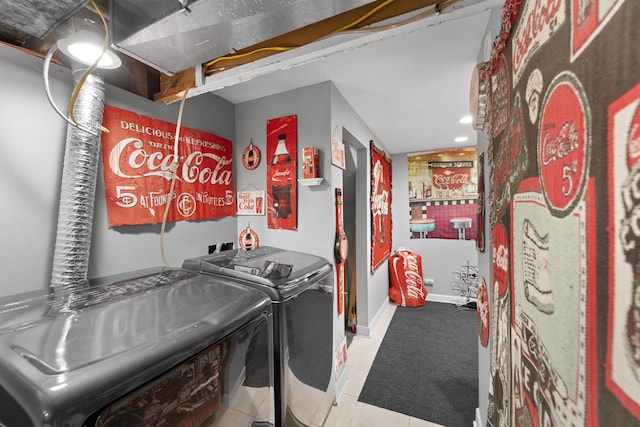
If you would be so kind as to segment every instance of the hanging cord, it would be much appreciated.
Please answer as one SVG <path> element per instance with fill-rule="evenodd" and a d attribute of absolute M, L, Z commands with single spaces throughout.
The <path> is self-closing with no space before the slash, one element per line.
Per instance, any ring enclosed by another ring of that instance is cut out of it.
<path fill-rule="evenodd" d="M 272 51 L 281 52 L 290 50 L 295 48 L 293 47 L 285 47 L 278 46 L 274 47 L 270 47 L 260 48 L 246 53 L 220 57 L 204 64 L 205 67 L 210 67 L 219 62 L 226 60 L 237 59 L 249 56 L 259 52 L 268 51 Z"/>
<path fill-rule="evenodd" d="M 340 33 L 331 33 L 317 40 L 321 40 L 333 37 L 337 35 L 354 34 L 359 34 L 379 32 L 401 27 L 428 17 L 434 14 L 440 15 L 443 8 L 447 9 L 461 0 L 448 0 L 442 3 L 436 3 L 433 9 L 429 9 L 405 20 L 396 23 L 383 26 L 371 27 L 340 31 Z"/>
<path fill-rule="evenodd" d="M 87 68 L 79 80 L 74 89 L 69 107 L 69 119 L 73 125 L 85 131 L 91 132 L 78 123 L 75 119 L 73 110 L 81 88 L 88 77 L 96 68 L 104 53 L 105 53 L 109 43 L 109 31 L 107 22 L 99 8 L 96 4 L 94 0 L 91 0 L 91 4 L 102 21 L 105 32 L 105 34 L 101 51 L 94 62 Z M 101 125 L 101 131 L 108 132 L 110 131 Z"/>
<path fill-rule="evenodd" d="M 396 0 L 388 0 L 383 3 L 379 5 L 360 18 L 353 22 L 344 26 L 337 30 L 332 33 L 333 34 L 339 33 L 345 30 L 347 30 L 353 27 L 367 19 L 371 16 L 391 3 Z"/>
<path fill-rule="evenodd" d="M 73 126 L 76 126 L 68 117 L 64 115 L 60 109 L 58 108 L 53 99 L 50 88 L 49 79 L 49 68 L 51 60 L 53 56 L 57 50 L 57 44 L 54 44 L 49 50 L 46 55 L 44 59 L 43 72 L 43 79 L 45 91 L 48 100 L 50 104 L 57 114 L 69 124 Z M 97 135 L 97 132 L 89 132 L 93 135 Z"/>
<path fill-rule="evenodd" d="M 178 147 L 179 137 L 183 112 L 185 103 L 189 89 L 188 88 L 184 91 L 180 106 L 176 128 L 174 143 L 174 155 L 172 165 L 171 163 L 172 175 L 170 189 L 168 199 L 164 211 L 160 237 L 160 252 L 164 265 L 168 267 L 170 266 L 166 258 L 164 250 L 164 238 L 165 230 L 170 204 L 173 199 L 172 197 L 175 186 L 175 182 L 177 173 L 178 159 Z"/>
<path fill-rule="evenodd" d="M 52 46 L 47 53 L 44 60 L 43 71 L 43 80 L 47 99 L 55 112 L 69 124 L 92 135 L 99 135 L 99 133 L 80 124 L 75 119 L 73 109 L 81 88 L 88 76 L 96 67 L 102 56 L 106 50 L 109 41 L 108 32 L 108 25 L 104 17 L 93 0 L 90 2 L 102 20 L 105 31 L 105 37 L 102 48 L 102 52 L 95 61 L 84 73 L 76 85 L 74 89 L 69 107 L 69 116 L 65 116 L 57 106 L 53 99 L 50 88 L 49 77 L 49 67 L 53 56 L 57 50 L 57 43 Z M 101 130 L 105 132 L 110 132 L 107 128 L 101 126 Z"/>

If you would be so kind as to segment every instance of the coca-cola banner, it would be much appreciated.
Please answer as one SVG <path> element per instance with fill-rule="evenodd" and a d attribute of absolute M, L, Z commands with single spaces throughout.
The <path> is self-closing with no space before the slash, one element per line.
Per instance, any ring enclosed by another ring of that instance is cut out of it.
<path fill-rule="evenodd" d="M 438 238 L 471 240 L 476 238 L 478 225 L 477 212 L 478 183 L 477 164 L 477 151 L 475 147 L 408 154 L 408 170 L 411 238 Z"/>
<path fill-rule="evenodd" d="M 212 134 L 182 127 L 176 153 L 174 147 L 176 125 L 107 105 L 104 110 L 103 125 L 110 131 L 102 135 L 102 151 L 108 225 L 115 226 L 145 224 L 162 222 L 166 205 L 170 204 L 166 221 L 198 220 L 235 215 L 236 208 L 232 172 L 232 142 Z M 171 192 L 172 166 L 177 153 L 178 157 L 173 191 Z"/>
<path fill-rule="evenodd" d="M 273 119 L 267 120 L 266 150 L 267 168 L 267 221 L 269 229 L 278 229 L 297 230 L 297 116 L 292 115 Z"/>
<path fill-rule="evenodd" d="M 373 141 L 370 142 L 371 154 L 371 271 L 374 272 L 390 255 L 392 246 L 391 241 L 392 220 L 391 209 L 391 160 L 384 151 L 376 147 Z"/>

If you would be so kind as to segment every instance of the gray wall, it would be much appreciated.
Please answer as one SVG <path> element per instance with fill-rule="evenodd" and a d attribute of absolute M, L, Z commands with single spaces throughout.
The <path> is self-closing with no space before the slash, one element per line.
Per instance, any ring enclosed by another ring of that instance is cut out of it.
<path fill-rule="evenodd" d="M 44 289 L 49 287 L 58 210 L 58 204 L 66 131 L 66 124 L 47 103 L 42 81 L 42 68 L 43 60 L 0 44 L 0 67 L 2 74 L 0 81 L 0 130 L 0 183 L 2 190 L 3 207 L 0 211 L 0 222 L 3 226 L 0 236 L 0 268 L 3 273 L 0 296 L 26 291 Z M 89 270 L 89 277 L 103 276 L 162 264 L 160 253 L 160 225 L 108 228 L 107 223 L 102 172 L 99 168 Z M 165 235 L 165 253 L 171 266 L 180 266 L 185 258 L 206 253 L 208 244 L 224 241 L 236 241 L 236 217 L 230 217 L 225 219 L 168 224 Z M 215 134 L 233 141 L 235 131 L 234 106 L 216 96 L 207 94 L 186 101 L 183 125 Z M 177 122 L 179 103 L 167 106 L 150 101 L 119 89 L 106 86 L 106 103 L 152 117 L 171 122 Z M 52 63 L 50 73 L 53 96 L 61 110 L 66 111 L 72 90 L 71 72 Z"/>
<path fill-rule="evenodd" d="M 381 313 L 388 298 L 388 270 L 386 262 L 382 264 L 371 274 L 371 257 L 369 248 L 371 239 L 370 212 L 369 196 L 370 192 L 370 166 L 369 141 L 373 140 L 378 148 L 385 150 L 385 142 L 379 140 L 365 124 L 332 83 L 331 114 L 331 126 L 332 132 L 340 141 L 347 140 L 355 151 L 355 161 L 358 168 L 355 178 L 356 182 L 355 219 L 358 225 L 358 229 L 355 243 L 358 249 L 357 275 L 358 279 L 357 294 L 357 332 L 367 335 L 375 325 L 378 317 Z M 333 173 L 335 181 L 334 187 L 343 187 L 342 170 L 334 166 Z M 349 243 L 354 246 L 354 241 Z"/>
<path fill-rule="evenodd" d="M 335 227 L 335 213 L 334 188 L 344 188 L 343 170 L 331 164 L 331 135 L 343 140 L 343 129 L 347 130 L 348 138 L 355 146 L 355 161 L 358 165 L 357 192 L 368 199 L 369 189 L 369 171 L 368 152 L 369 140 L 376 138 L 331 82 L 326 82 L 242 103 L 236 105 L 236 142 L 233 153 L 238 158 L 251 140 L 265 155 L 266 120 L 289 115 L 296 115 L 298 124 L 298 177 L 302 175 L 301 148 L 307 146 L 316 146 L 320 151 L 320 176 L 325 180 L 320 186 L 308 187 L 298 185 L 298 231 L 267 229 L 266 216 L 238 217 L 237 230 L 238 234 L 249 222 L 259 237 L 260 244 L 301 251 L 324 257 L 333 263 L 333 251 Z M 350 246 L 358 243 L 359 253 L 367 254 L 366 262 L 358 263 L 359 290 L 358 297 L 358 330 L 366 334 L 374 317 L 382 308 L 388 293 L 388 272 L 384 264 L 372 275 L 369 268 L 368 242 L 370 238 L 368 202 L 361 198 L 355 202 L 354 210 L 359 227 L 358 242 L 349 242 Z M 237 190 L 250 189 L 265 189 L 267 160 L 263 158 L 258 167 L 251 172 L 236 164 L 236 186 Z M 336 312 L 335 332 L 336 346 L 344 334 L 344 315 L 338 317 Z M 383 143 L 376 142 L 383 149 Z"/>
<path fill-rule="evenodd" d="M 235 109 L 236 117 L 236 142 L 234 146 L 234 158 L 239 158 L 252 139 L 254 144 L 261 150 L 262 159 L 258 167 L 250 171 L 237 162 L 235 173 L 237 190 L 266 189 L 266 166 L 270 160 L 265 158 L 266 148 L 266 124 L 269 119 L 292 115 L 297 115 L 297 158 L 298 178 L 302 178 L 302 148 L 309 146 L 319 147 L 319 176 L 325 179 L 321 185 L 308 187 L 298 184 L 297 219 L 298 227 L 296 231 L 288 230 L 268 229 L 266 216 L 238 216 L 237 233 L 247 226 L 248 220 L 258 235 L 260 245 L 281 247 L 285 249 L 311 253 L 333 262 L 334 222 L 335 218 L 333 196 L 331 189 L 331 168 L 329 147 L 330 121 L 330 99 L 329 82 L 307 87 L 237 104 Z"/>
<path fill-rule="evenodd" d="M 297 185 L 297 230 L 268 229 L 266 216 L 238 216 L 237 233 L 247 227 L 248 221 L 258 235 L 260 246 L 273 246 L 313 254 L 324 258 L 334 265 L 333 251 L 335 235 L 335 208 L 332 171 L 330 156 L 330 133 L 331 83 L 326 82 L 242 103 L 236 105 L 236 126 L 237 142 L 234 147 L 234 157 L 239 158 L 250 141 L 260 149 L 263 157 L 256 169 L 249 171 L 240 165 L 237 169 L 236 190 L 253 189 L 266 190 L 266 166 L 270 160 L 265 158 L 266 148 L 266 124 L 269 119 L 292 115 L 297 116 L 297 172 L 298 178 L 302 177 L 302 148 L 309 146 L 317 147 L 319 151 L 319 174 L 324 180 L 320 185 L 312 186 Z M 337 315 L 337 306 L 333 303 L 333 331 L 334 349 L 337 348 L 344 335 L 344 318 Z"/>

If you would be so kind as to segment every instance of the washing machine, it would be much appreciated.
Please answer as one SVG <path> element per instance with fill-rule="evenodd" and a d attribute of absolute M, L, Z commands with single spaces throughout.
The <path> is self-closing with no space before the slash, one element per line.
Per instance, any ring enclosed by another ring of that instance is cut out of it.
<path fill-rule="evenodd" d="M 183 263 L 182 268 L 196 272 L 211 275 L 266 293 L 273 303 L 274 370 L 276 425 L 290 427 L 322 425 L 328 414 L 336 394 L 330 390 L 333 354 L 333 307 L 334 281 L 333 266 L 326 259 L 310 254 L 266 246 L 250 251 L 238 249 L 187 259 Z"/>
<path fill-rule="evenodd" d="M 181 426 L 251 427 L 275 425 L 275 415 L 272 358 L 273 349 L 271 301 L 264 293 L 217 278 L 175 268 L 154 268 L 91 280 L 88 287 L 55 293 L 32 292 L 0 299 L 0 425 L 12 427 L 43 426 Z"/>

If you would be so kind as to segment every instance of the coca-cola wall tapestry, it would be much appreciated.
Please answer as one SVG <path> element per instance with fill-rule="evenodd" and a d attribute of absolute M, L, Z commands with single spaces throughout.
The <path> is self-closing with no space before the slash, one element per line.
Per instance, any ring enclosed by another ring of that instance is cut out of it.
<path fill-rule="evenodd" d="M 371 269 L 372 273 L 391 255 L 392 239 L 391 232 L 392 228 L 391 201 L 391 190 L 392 180 L 391 160 L 382 149 L 377 148 L 372 140 L 370 141 L 371 161 Z"/>
<path fill-rule="evenodd" d="M 476 240 L 478 226 L 477 209 L 478 203 L 477 148 L 465 148 L 408 154 L 408 167 L 410 218 L 410 226 L 411 238 L 430 238 Z"/>
<path fill-rule="evenodd" d="M 269 162 L 266 169 L 267 173 L 267 221 L 269 229 L 278 229 L 297 230 L 297 116 L 292 115 L 273 119 L 267 120 L 266 151 L 266 158 Z"/>
<path fill-rule="evenodd" d="M 490 372 L 487 426 L 640 425 L 640 237 L 639 225 L 640 199 L 640 36 L 640 0 L 506 0 L 503 11 L 501 32 L 494 44 L 490 60 L 483 68 L 491 87 L 487 158 L 489 167 L 488 203 L 493 267 L 488 287 L 490 306 Z"/>
<path fill-rule="evenodd" d="M 176 125 L 108 105 L 104 107 L 103 124 L 110 132 L 102 134 L 102 152 L 108 225 L 115 226 L 145 224 L 162 222 L 166 206 L 170 204 L 167 218 L 168 222 L 183 220 L 201 220 L 235 215 L 236 208 L 232 169 L 232 142 L 218 136 L 184 127 L 180 129 L 177 154 L 177 166 L 173 192 L 170 192 L 173 172 L 171 167 L 176 155 L 174 148 Z"/>

